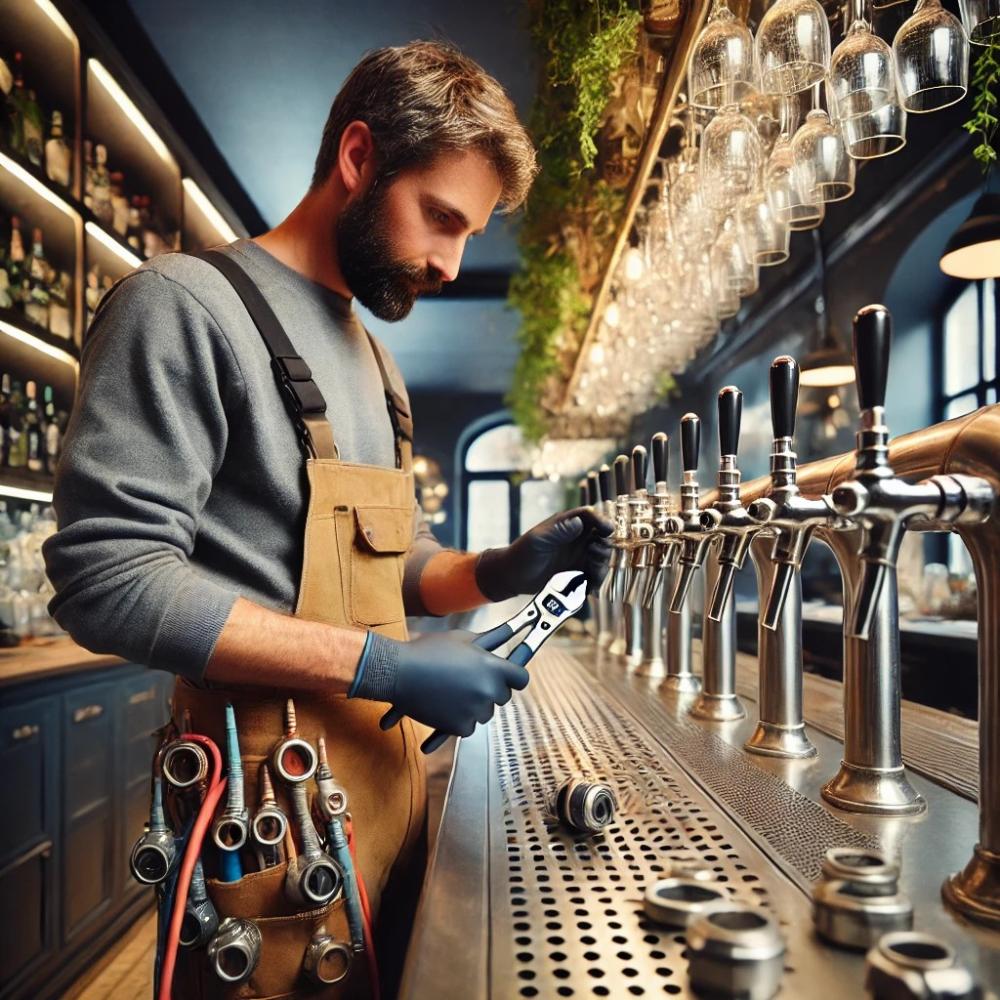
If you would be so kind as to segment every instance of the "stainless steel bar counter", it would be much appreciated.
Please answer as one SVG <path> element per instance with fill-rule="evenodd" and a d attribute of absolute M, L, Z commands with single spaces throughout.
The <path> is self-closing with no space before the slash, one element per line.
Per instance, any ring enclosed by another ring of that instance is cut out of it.
<path fill-rule="evenodd" d="M 943 879 L 964 866 L 977 835 L 977 805 L 951 789 L 915 773 L 911 781 L 927 803 L 927 812 L 914 818 L 842 812 L 824 801 L 819 789 L 840 764 L 842 743 L 810 723 L 810 693 L 805 698 L 807 733 L 819 752 L 813 759 L 789 760 L 751 755 L 742 748 L 757 722 L 749 684 L 739 685 L 748 709 L 746 719 L 725 723 L 696 721 L 686 713 L 692 696 L 675 692 L 587 642 L 556 640 L 533 661 L 531 685 L 458 747 L 447 800 L 409 951 L 401 998 L 412 1000 L 463 998 L 694 996 L 688 982 L 685 934 L 651 922 L 643 911 L 643 894 L 679 856 L 694 855 L 713 869 L 719 885 L 735 899 L 765 908 L 777 919 L 787 945 L 780 998 L 857 998 L 864 995 L 864 955 L 824 945 L 813 932 L 811 894 L 824 854 L 831 846 L 881 850 L 901 865 L 900 889 L 914 901 L 914 928 L 944 939 L 985 988 L 1000 985 L 1000 933 L 965 922 L 945 909 L 940 896 Z M 548 811 L 547 800 L 565 777 L 578 773 L 608 783 L 619 799 L 615 822 L 593 838 L 557 826 Z M 944 760 L 956 754 L 955 727 L 941 714 L 940 747 L 922 747 L 928 758 Z M 974 746 L 959 747 L 959 768 L 975 766 Z M 925 732 L 928 709 L 918 709 Z"/>

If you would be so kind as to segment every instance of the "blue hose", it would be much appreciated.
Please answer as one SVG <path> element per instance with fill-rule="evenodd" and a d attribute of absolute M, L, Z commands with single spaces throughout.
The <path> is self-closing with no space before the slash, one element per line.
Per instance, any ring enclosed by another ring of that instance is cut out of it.
<path fill-rule="evenodd" d="M 328 839 L 334 858 L 343 870 L 343 888 L 346 910 L 353 950 L 358 953 L 364 950 L 364 922 L 357 882 L 348 842 L 339 817 L 333 817 L 329 820 L 327 829 Z"/>

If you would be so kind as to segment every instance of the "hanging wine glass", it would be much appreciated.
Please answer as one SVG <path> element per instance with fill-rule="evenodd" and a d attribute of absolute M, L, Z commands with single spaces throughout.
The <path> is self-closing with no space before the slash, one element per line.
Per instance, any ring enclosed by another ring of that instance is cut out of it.
<path fill-rule="evenodd" d="M 918 0 L 913 15 L 899 28 L 892 45 L 902 106 L 908 111 L 922 113 L 938 110 L 960 101 L 966 94 L 968 86 L 969 42 L 961 22 L 941 6 L 939 0 Z"/>
<path fill-rule="evenodd" d="M 727 282 L 738 297 L 745 297 L 754 293 L 758 287 L 758 268 L 755 262 L 745 254 L 737 235 L 735 222 L 732 217 L 727 217 L 711 251 L 714 274 L 722 284 Z"/>
<path fill-rule="evenodd" d="M 757 61 L 763 89 L 768 92 L 787 96 L 802 91 L 824 78 L 830 63 L 830 41 L 829 22 L 821 4 L 815 0 L 779 0 L 764 15 L 758 28 L 755 44 Z"/>
<path fill-rule="evenodd" d="M 793 165 L 791 140 L 783 134 L 776 144 L 764 172 L 764 189 L 771 209 L 776 219 L 786 224 L 791 231 L 799 231 L 814 228 L 822 223 L 825 216 L 825 206 L 814 191 L 804 191 L 800 186 Z"/>
<path fill-rule="evenodd" d="M 970 42 L 977 45 L 988 45 L 992 41 L 1000 38 L 1000 0 L 959 0 L 959 6 L 962 22 Z"/>
<path fill-rule="evenodd" d="M 871 159 L 878 158 L 898 152 L 906 143 L 906 112 L 897 101 L 893 100 L 873 112 L 854 116 L 841 122 L 848 153 L 853 159 Z"/>
<path fill-rule="evenodd" d="M 764 191 L 757 191 L 742 199 L 736 211 L 737 231 L 744 254 L 759 266 L 773 266 L 784 262 L 789 258 L 790 232 L 786 223 L 776 219 Z"/>
<path fill-rule="evenodd" d="M 798 188 L 810 197 L 823 202 L 839 201 L 850 197 L 855 189 L 855 163 L 848 154 L 842 131 L 832 123 L 826 111 L 816 107 L 807 116 L 805 124 L 794 135 L 791 146 L 793 170 Z"/>
<path fill-rule="evenodd" d="M 753 37 L 746 25 L 733 14 L 725 0 L 715 0 L 711 13 L 692 50 L 688 74 L 691 103 L 698 107 L 714 109 L 740 101 L 755 85 Z"/>
<path fill-rule="evenodd" d="M 761 144 L 752 122 L 733 103 L 721 109 L 708 125 L 703 134 L 700 161 L 700 176 L 703 202 L 708 208 L 723 212 L 729 211 L 741 197 L 749 193 L 759 185 L 763 158 Z"/>

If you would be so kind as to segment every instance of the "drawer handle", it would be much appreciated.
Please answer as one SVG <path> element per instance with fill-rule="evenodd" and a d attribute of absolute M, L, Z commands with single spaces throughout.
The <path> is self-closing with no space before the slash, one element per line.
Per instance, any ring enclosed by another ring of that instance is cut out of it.
<path fill-rule="evenodd" d="M 25 724 L 15 728 L 12 733 L 12 739 L 15 741 L 21 741 L 29 739 L 37 735 L 40 731 L 40 726 L 36 724 Z"/>
<path fill-rule="evenodd" d="M 144 691 L 133 693 L 129 698 L 128 705 L 136 705 L 153 700 L 156 695 L 156 688 L 152 687 Z"/>
<path fill-rule="evenodd" d="M 104 706 L 100 704 L 92 704 L 75 709 L 73 713 L 73 723 L 80 723 L 92 719 L 100 717 L 104 711 Z"/>

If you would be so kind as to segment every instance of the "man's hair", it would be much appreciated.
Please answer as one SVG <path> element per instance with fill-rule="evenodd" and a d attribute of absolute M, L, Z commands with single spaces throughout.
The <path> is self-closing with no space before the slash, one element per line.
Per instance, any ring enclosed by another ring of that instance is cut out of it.
<path fill-rule="evenodd" d="M 353 121 L 362 120 L 372 132 L 378 176 L 387 176 L 408 168 L 428 166 L 440 152 L 474 149 L 482 152 L 496 168 L 502 187 L 500 202 L 507 213 L 523 204 L 537 169 L 534 149 L 527 131 L 517 118 L 515 107 L 501 85 L 478 64 L 447 43 L 415 40 L 403 46 L 382 48 L 368 53 L 351 73 L 333 102 L 324 130 L 313 173 L 312 188 L 322 185 L 334 170 L 344 129 Z"/>

